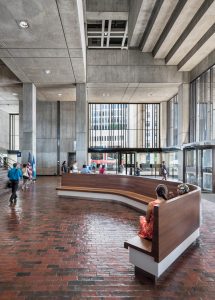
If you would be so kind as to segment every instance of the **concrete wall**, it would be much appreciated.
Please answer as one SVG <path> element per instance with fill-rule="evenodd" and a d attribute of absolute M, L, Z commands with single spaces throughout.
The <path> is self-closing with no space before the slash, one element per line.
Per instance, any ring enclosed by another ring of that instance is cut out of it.
<path fill-rule="evenodd" d="M 37 104 L 37 175 L 55 175 L 57 172 L 57 102 L 42 102 L 38 101 Z M 74 152 L 75 128 L 75 102 L 60 102 L 60 164 L 63 160 L 67 160 L 67 152 Z"/>
<path fill-rule="evenodd" d="M 129 8 L 128 5 L 129 0 L 106 0 L 100 1 L 102 0 L 86 0 L 86 5 L 87 11 L 94 12 L 127 12 Z"/>
<path fill-rule="evenodd" d="M 76 139 L 76 133 L 75 129 L 76 127 L 75 122 L 76 124 L 75 113 L 75 102 L 61 102 L 60 105 L 60 161 L 68 160 L 68 152 L 75 152 L 74 146 L 74 142 Z"/>
<path fill-rule="evenodd" d="M 143 53 L 138 50 L 119 51 L 117 50 L 92 50 L 87 50 L 87 63 L 88 67 L 87 72 L 87 82 L 92 83 L 177 83 L 188 82 L 188 73 L 184 72 L 178 72 L 177 66 L 166 66 L 164 60 L 158 59 L 156 61 L 150 53 Z"/>
<path fill-rule="evenodd" d="M 8 149 L 9 149 L 9 115 L 8 113 L 1 110 L 0 111 L 0 126 L 1 130 L 0 139 L 0 152 L 3 151 L 3 152 Z"/>

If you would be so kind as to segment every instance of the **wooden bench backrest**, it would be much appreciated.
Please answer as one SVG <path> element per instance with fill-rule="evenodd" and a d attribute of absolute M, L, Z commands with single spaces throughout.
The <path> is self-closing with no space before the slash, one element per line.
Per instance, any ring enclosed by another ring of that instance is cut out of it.
<path fill-rule="evenodd" d="M 91 187 L 115 189 L 129 191 L 141 194 L 152 198 L 156 198 L 155 188 L 158 184 L 162 183 L 166 184 L 169 190 L 176 194 L 176 190 L 177 188 L 178 182 L 174 182 L 158 180 L 147 178 L 133 176 L 115 175 L 110 175 L 88 174 L 63 174 L 62 176 L 61 185 L 64 186 Z M 192 189 L 192 185 L 190 188 Z"/>
<path fill-rule="evenodd" d="M 177 197 L 173 199 L 168 201 L 164 204 L 159 207 L 155 207 L 154 214 L 154 231 L 152 251 L 155 258 L 155 261 L 159 262 L 163 259 L 169 254 L 180 244 L 197 229 L 199 228 L 200 224 L 200 203 L 201 197 L 200 188 L 192 186 L 197 189 L 185 194 Z"/>

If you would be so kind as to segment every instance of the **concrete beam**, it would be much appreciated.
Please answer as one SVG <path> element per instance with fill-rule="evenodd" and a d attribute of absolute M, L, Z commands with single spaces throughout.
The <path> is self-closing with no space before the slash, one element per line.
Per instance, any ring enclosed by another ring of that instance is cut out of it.
<path fill-rule="evenodd" d="M 153 59 L 152 55 L 148 53 L 143 53 L 137 50 L 120 51 L 114 50 L 89 50 L 87 57 L 87 63 L 88 67 L 87 72 L 87 82 L 92 83 L 151 83 L 181 83 L 187 80 L 184 76 L 184 72 L 178 72 L 176 66 L 166 66 L 162 60 L 158 60 Z"/>
<path fill-rule="evenodd" d="M 152 52 L 154 57 L 157 58 L 165 58 L 168 53 L 177 41 L 178 37 L 184 32 L 191 21 L 193 17 L 200 7 L 204 1 L 204 0 L 193 1 L 181 0 L 180 0 L 175 7 L 175 8 L 167 23 L 156 44 Z"/>
<path fill-rule="evenodd" d="M 178 0 L 157 0 L 152 13 L 141 41 L 140 48 L 143 52 L 152 52 L 153 49 L 160 36 L 168 21 L 174 9 L 178 2 Z"/>
<path fill-rule="evenodd" d="M 62 29 L 64 34 L 67 48 L 70 58 L 71 65 L 75 78 L 75 82 L 86 82 L 86 41 L 84 23 L 84 18 L 83 5 L 82 1 L 76 0 L 71 1 L 69 0 L 60 1 L 62 0 L 56 2 L 57 4 L 59 14 L 62 25 Z M 78 49 L 80 53 L 81 51 L 78 61 L 77 65 L 77 58 L 72 58 L 71 53 L 72 48 Z"/>
<path fill-rule="evenodd" d="M 112 11 L 108 12 L 86 12 L 86 19 L 89 20 L 122 20 L 128 20 L 128 12 L 119 12 Z"/>
<path fill-rule="evenodd" d="M 11 57 L 9 58 L 1 58 L 2 60 L 7 66 L 20 80 L 20 81 L 28 83 L 32 82 L 30 80 L 23 71 L 16 63 L 15 59 Z"/>
<path fill-rule="evenodd" d="M 188 25 L 169 52 L 166 57 L 166 63 L 171 64 L 175 64 L 179 62 L 181 57 L 185 54 L 186 54 L 185 50 L 189 47 L 193 48 L 192 47 L 192 42 L 193 42 L 201 38 L 204 34 L 204 32 L 214 24 L 214 16 L 215 4 L 214 0 L 208 0 L 203 3 Z M 186 41 L 186 44 L 183 48 L 183 43 L 185 44 Z"/>
<path fill-rule="evenodd" d="M 128 43 L 130 47 L 138 47 L 140 43 L 142 35 L 145 30 L 154 7 L 156 0 L 147 1 L 141 0 L 132 0 L 134 1 L 130 1 L 130 7 L 128 23 L 129 24 L 128 31 Z"/>
<path fill-rule="evenodd" d="M 148 38 L 152 29 L 156 19 L 163 4 L 164 0 L 156 0 L 156 2 L 151 15 L 150 17 L 144 33 L 140 43 L 140 48 L 143 52 L 143 49 Z"/>
<path fill-rule="evenodd" d="M 120 12 L 127 12 L 129 8 L 129 0 L 91 0 L 87 0 L 86 3 L 86 10 L 89 12 L 113 12 L 111 11 Z"/>
<path fill-rule="evenodd" d="M 210 28 L 206 33 L 196 44 L 187 54 L 180 62 L 178 65 L 178 69 L 181 71 L 189 71 L 195 67 L 200 61 L 204 59 L 204 57 L 208 55 L 211 51 L 213 51 L 215 43 L 215 24 L 210 27 Z"/>
<path fill-rule="evenodd" d="M 179 1 L 174 10 L 171 16 L 162 33 L 154 48 L 152 52 L 154 57 L 157 53 L 163 43 L 168 35 L 173 26 L 173 25 L 176 21 L 180 14 L 187 1 L 188 0 L 182 0 L 180 1 Z"/>

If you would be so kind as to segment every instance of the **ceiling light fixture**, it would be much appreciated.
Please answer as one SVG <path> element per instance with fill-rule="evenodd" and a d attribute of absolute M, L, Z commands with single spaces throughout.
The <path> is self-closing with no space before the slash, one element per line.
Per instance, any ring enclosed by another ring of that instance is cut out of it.
<path fill-rule="evenodd" d="M 51 72 L 51 71 L 47 69 L 48 70 L 45 70 L 46 75 L 47 74 L 50 74 Z"/>
<path fill-rule="evenodd" d="M 57 95 L 60 97 L 63 95 L 60 93 Z"/>
<path fill-rule="evenodd" d="M 105 97 L 105 93 L 103 93 L 102 96 Z"/>
<path fill-rule="evenodd" d="M 13 96 L 17 96 L 19 94 L 15 93 L 12 93 Z"/>
<path fill-rule="evenodd" d="M 25 29 L 29 28 L 29 25 L 27 21 L 26 20 L 22 20 L 18 22 L 19 27 Z"/>
<path fill-rule="evenodd" d="M 104 32 L 104 35 L 107 36 L 109 34 L 106 32 Z"/>

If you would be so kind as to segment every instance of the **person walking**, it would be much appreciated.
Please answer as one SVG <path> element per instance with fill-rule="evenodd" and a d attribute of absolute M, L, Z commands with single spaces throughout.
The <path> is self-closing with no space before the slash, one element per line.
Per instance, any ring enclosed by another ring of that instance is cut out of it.
<path fill-rule="evenodd" d="M 62 173 L 67 173 L 67 168 L 66 161 L 63 161 L 62 166 L 61 164 L 61 169 Z"/>
<path fill-rule="evenodd" d="M 162 161 L 161 168 L 161 172 L 162 180 L 167 180 L 167 173 L 168 175 L 167 169 L 165 163 L 165 161 Z"/>
<path fill-rule="evenodd" d="M 25 190 L 28 188 L 27 185 L 29 177 L 28 168 L 27 169 L 27 164 L 23 164 L 22 172 L 23 178 L 22 190 L 24 191 Z"/>
<path fill-rule="evenodd" d="M 9 202 L 10 200 L 10 206 L 14 205 L 12 204 L 16 205 L 17 199 L 17 195 L 16 193 L 18 189 L 19 181 L 22 176 L 22 172 L 18 166 L 17 163 L 14 163 L 13 166 L 13 168 L 8 171 L 8 177 L 11 182 L 12 193 Z"/>

